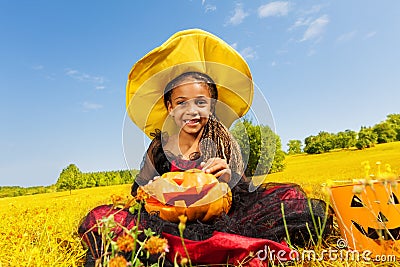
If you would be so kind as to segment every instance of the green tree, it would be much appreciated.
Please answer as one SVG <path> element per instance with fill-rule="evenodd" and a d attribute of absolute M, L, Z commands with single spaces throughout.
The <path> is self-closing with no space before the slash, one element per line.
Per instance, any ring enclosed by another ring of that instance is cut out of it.
<path fill-rule="evenodd" d="M 280 138 L 268 126 L 260 125 L 254 125 L 250 120 L 245 118 L 242 122 L 236 123 L 231 130 L 232 134 L 235 138 L 240 146 L 243 159 L 246 165 L 245 176 L 251 176 L 265 174 L 272 172 L 282 171 L 284 168 L 285 153 L 282 151 Z"/>
<path fill-rule="evenodd" d="M 304 152 L 308 153 L 309 154 L 318 154 L 330 151 L 331 149 L 335 148 L 335 137 L 333 134 L 326 132 L 322 131 L 316 136 L 310 136 L 305 139 L 305 145 Z"/>
<path fill-rule="evenodd" d="M 387 117 L 386 122 L 388 123 L 395 129 L 396 133 L 396 141 L 400 141 L 400 114 L 388 114 Z"/>
<path fill-rule="evenodd" d="M 124 184 L 131 183 L 135 182 L 134 181 L 134 178 L 132 177 L 136 177 L 137 171 L 135 170 L 130 171 L 128 170 L 123 170 L 125 171 L 120 171 L 120 175 L 122 180 Z"/>
<path fill-rule="evenodd" d="M 400 114 L 389 114 L 388 116 L 387 114 L 387 119 L 386 121 L 395 129 L 396 133 L 396 141 L 400 141 Z"/>
<path fill-rule="evenodd" d="M 113 177 L 111 183 L 114 185 L 118 185 L 123 183 L 123 181 L 121 177 L 119 172 L 113 172 Z"/>
<path fill-rule="evenodd" d="M 107 186 L 108 184 L 108 182 L 106 174 L 103 172 L 98 172 L 98 174 L 97 172 L 95 176 L 96 178 L 96 186 Z"/>
<path fill-rule="evenodd" d="M 320 148 L 320 144 L 317 141 L 317 137 L 312 135 L 307 137 L 306 137 L 304 141 L 305 144 L 304 151 L 305 152 L 309 154 L 318 154 L 323 153 L 323 150 L 321 146 Z"/>
<path fill-rule="evenodd" d="M 382 143 L 386 143 L 395 141 L 397 137 L 397 133 L 396 130 L 395 125 L 386 121 L 377 124 L 373 127 L 373 131 L 377 136 L 377 142 L 378 144 Z"/>
<path fill-rule="evenodd" d="M 88 188 L 95 187 L 96 185 L 96 181 L 92 178 L 94 177 L 90 177 L 87 182 L 86 184 Z"/>
<path fill-rule="evenodd" d="M 354 146 L 357 140 L 357 133 L 354 131 L 348 129 L 343 132 L 342 131 L 337 133 L 336 135 L 334 148 L 343 148 L 341 149 L 349 148 Z"/>
<path fill-rule="evenodd" d="M 274 173 L 279 172 L 284 170 L 285 166 L 285 154 L 282 148 L 280 137 L 276 134 L 274 134 L 275 136 L 275 154 L 270 171 L 268 172 L 270 173 Z"/>
<path fill-rule="evenodd" d="M 56 186 L 58 190 L 69 190 L 71 195 L 73 189 L 75 189 L 79 187 L 80 182 L 82 175 L 82 174 L 76 165 L 72 164 L 69 165 L 69 166 L 63 169 L 56 183 Z"/>
<path fill-rule="evenodd" d="M 358 135 L 356 145 L 356 146 L 358 149 L 362 149 L 372 147 L 377 143 L 377 134 L 375 133 L 371 127 L 364 127 L 363 125 L 358 133 Z"/>
<path fill-rule="evenodd" d="M 302 144 L 301 140 L 289 140 L 287 144 L 288 148 L 288 154 L 291 155 L 295 154 L 299 154 L 303 151 L 302 150 L 301 148 Z"/>

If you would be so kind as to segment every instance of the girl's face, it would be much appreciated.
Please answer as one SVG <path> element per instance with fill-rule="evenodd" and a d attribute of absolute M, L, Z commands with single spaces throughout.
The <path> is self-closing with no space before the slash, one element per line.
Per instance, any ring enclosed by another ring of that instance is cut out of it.
<path fill-rule="evenodd" d="M 211 111 L 211 96 L 208 87 L 204 83 L 198 82 L 190 82 L 178 86 L 173 89 L 171 96 L 171 100 L 167 103 L 168 107 L 168 111 L 173 118 L 177 126 L 184 132 L 193 135 L 198 134 L 207 122 Z"/>

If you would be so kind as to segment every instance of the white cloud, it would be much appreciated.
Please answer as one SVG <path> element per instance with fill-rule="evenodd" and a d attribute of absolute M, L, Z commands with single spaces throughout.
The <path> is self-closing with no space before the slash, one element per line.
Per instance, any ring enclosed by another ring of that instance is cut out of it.
<path fill-rule="evenodd" d="M 75 75 L 76 74 L 78 74 L 78 71 L 77 70 L 67 69 L 66 70 L 66 74 L 67 76 L 71 76 L 71 77 Z"/>
<path fill-rule="evenodd" d="M 325 29 L 325 28 L 329 22 L 329 17 L 326 15 L 324 15 L 320 17 L 311 22 L 306 31 L 304 32 L 303 37 L 300 41 L 305 41 L 313 39 L 315 39 L 321 36 Z"/>
<path fill-rule="evenodd" d="M 237 4 L 235 8 L 235 10 L 233 16 L 229 18 L 228 23 L 226 24 L 237 25 L 243 22 L 243 20 L 250 14 L 243 10 L 243 8 L 241 4 Z"/>
<path fill-rule="evenodd" d="M 244 48 L 244 49 L 240 51 L 240 54 L 244 57 L 242 58 L 249 59 L 255 59 L 257 57 L 257 53 L 256 52 L 253 48 L 249 47 L 248 47 Z"/>
<path fill-rule="evenodd" d="M 100 85 L 95 87 L 97 90 L 101 90 L 105 89 L 105 86 Z"/>
<path fill-rule="evenodd" d="M 207 4 L 204 9 L 205 9 L 205 13 L 210 12 L 212 12 L 216 10 L 218 8 L 214 5 Z"/>
<path fill-rule="evenodd" d="M 340 43 L 347 42 L 351 40 L 355 36 L 356 32 L 357 31 L 354 31 L 350 32 L 343 34 L 342 35 L 338 37 L 336 41 Z"/>
<path fill-rule="evenodd" d="M 103 106 L 99 104 L 88 102 L 84 102 L 82 105 L 85 111 L 93 110 L 97 110 L 103 108 Z"/>
<path fill-rule="evenodd" d="M 372 31 L 372 32 L 367 33 L 364 38 L 367 39 L 371 38 L 375 36 L 377 32 L 376 31 Z"/>
<path fill-rule="evenodd" d="M 206 4 L 206 0 L 202 0 L 202 6 L 204 6 L 205 13 L 210 12 L 212 12 L 216 10 L 217 9 L 216 5 L 208 4 Z"/>
<path fill-rule="evenodd" d="M 36 65 L 31 68 L 34 70 L 43 70 L 44 68 L 44 66 L 42 65 Z"/>
<path fill-rule="evenodd" d="M 238 47 L 238 43 L 236 42 L 232 44 L 230 44 L 232 48 L 233 48 L 239 52 L 243 58 L 248 59 L 255 59 L 257 58 L 257 54 L 255 50 L 251 47 L 247 47 L 239 51 Z"/>
<path fill-rule="evenodd" d="M 81 72 L 77 70 L 71 69 L 66 69 L 65 74 L 70 77 L 76 80 L 84 82 L 88 82 L 93 83 L 98 85 L 102 85 L 105 81 L 105 78 L 101 76 L 92 75 Z"/>
<path fill-rule="evenodd" d="M 308 18 L 298 18 L 294 24 L 288 29 L 289 31 L 302 26 L 307 26 L 311 24 L 312 20 L 312 18 L 310 17 Z"/>
<path fill-rule="evenodd" d="M 289 2 L 277 1 L 273 2 L 260 6 L 258 9 L 258 16 L 261 18 L 273 16 L 285 16 L 288 14 L 289 10 Z"/>
<path fill-rule="evenodd" d="M 274 61 L 272 61 L 271 64 L 272 67 L 276 66 L 278 64 Z"/>

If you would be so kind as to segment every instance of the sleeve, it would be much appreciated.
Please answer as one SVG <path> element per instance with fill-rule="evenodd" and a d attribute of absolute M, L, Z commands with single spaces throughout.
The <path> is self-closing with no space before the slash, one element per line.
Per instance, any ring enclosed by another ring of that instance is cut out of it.
<path fill-rule="evenodd" d="M 135 196 L 139 187 L 145 185 L 156 176 L 160 175 L 156 169 L 155 160 L 155 154 L 161 144 L 158 138 L 154 138 L 149 147 L 143 158 L 140 169 L 139 173 L 136 175 L 135 180 L 132 186 L 131 191 L 132 196 Z"/>

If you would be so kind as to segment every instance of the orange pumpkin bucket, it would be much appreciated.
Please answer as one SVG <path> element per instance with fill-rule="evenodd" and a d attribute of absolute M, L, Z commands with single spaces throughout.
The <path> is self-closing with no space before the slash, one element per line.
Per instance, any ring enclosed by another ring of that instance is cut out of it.
<path fill-rule="evenodd" d="M 377 180 L 369 181 L 362 180 L 359 182 L 343 185 L 331 186 L 330 190 L 332 205 L 335 211 L 342 238 L 346 240 L 349 248 L 360 252 L 368 250 L 374 255 L 393 255 L 400 256 L 400 189 L 399 180 L 387 180 L 379 181 Z"/>

